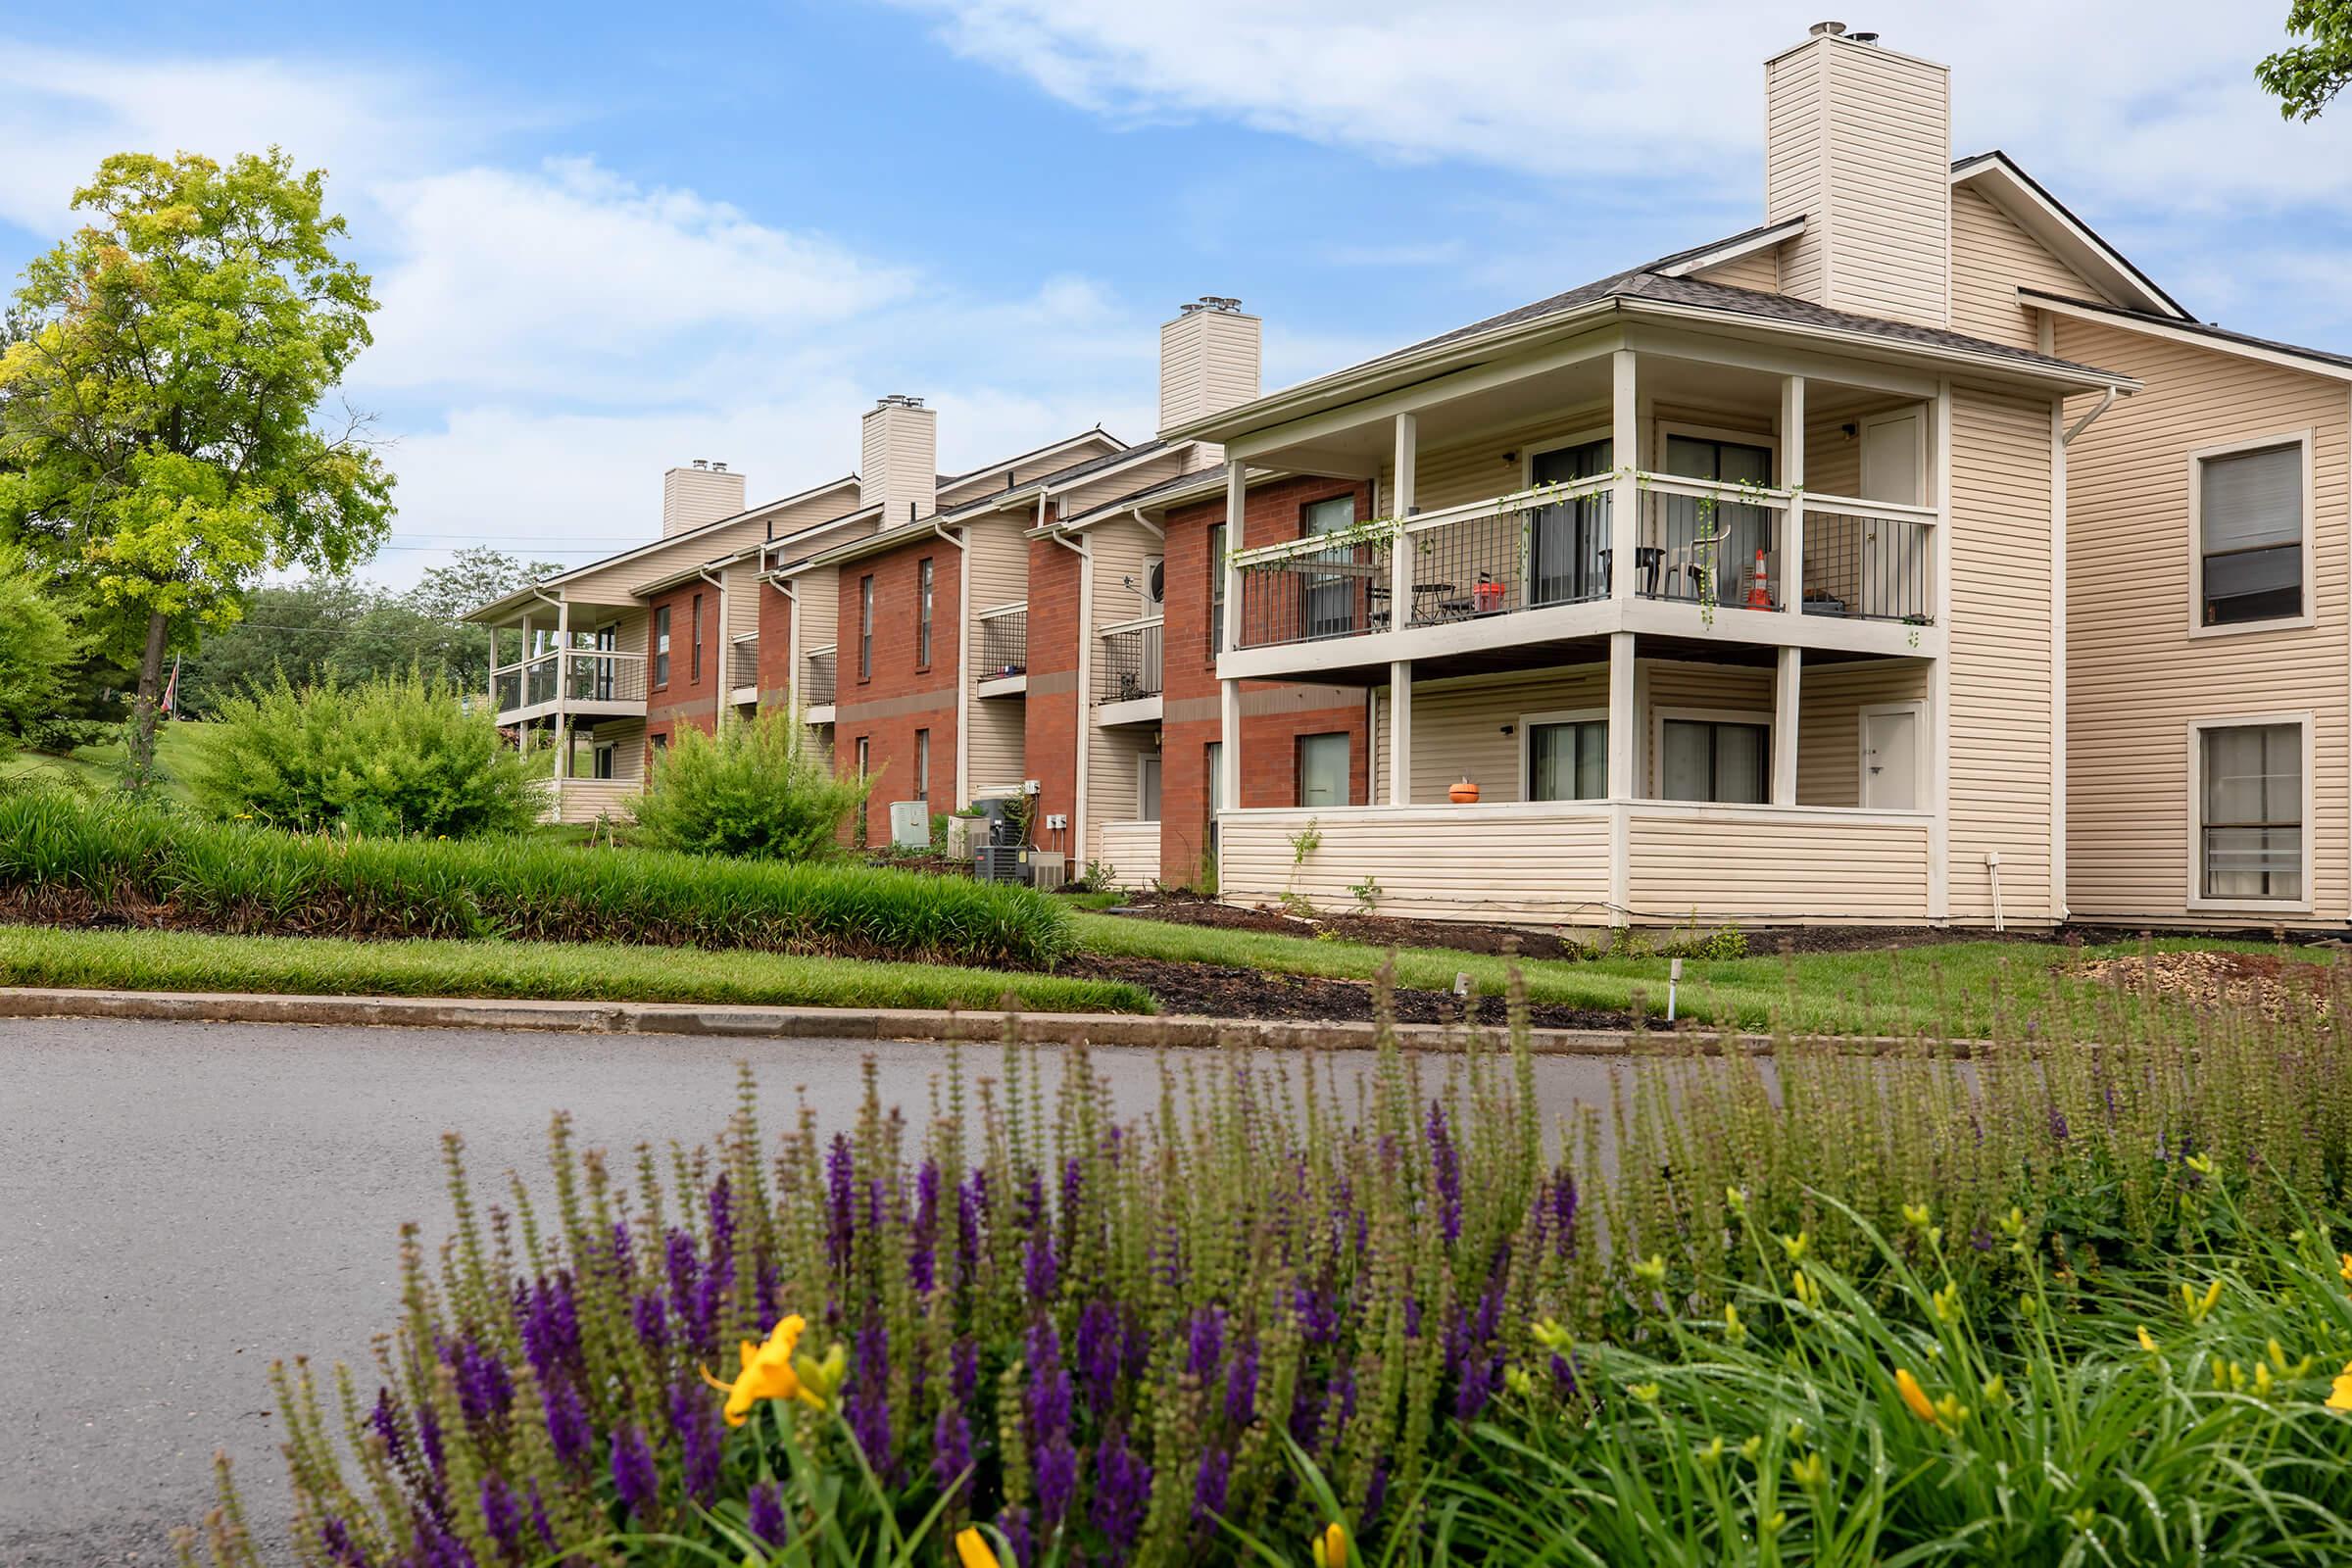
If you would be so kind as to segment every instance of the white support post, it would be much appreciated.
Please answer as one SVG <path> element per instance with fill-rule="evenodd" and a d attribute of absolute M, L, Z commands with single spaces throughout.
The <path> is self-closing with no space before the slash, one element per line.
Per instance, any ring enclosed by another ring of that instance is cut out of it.
<path fill-rule="evenodd" d="M 1928 910 L 1931 922 L 1943 923 L 1950 919 L 1949 872 L 1951 685 L 1948 652 L 1935 657 L 1932 669 L 1932 815 L 1929 825 Z M 1930 611 L 1938 624 L 1947 628 L 1944 648 L 1949 651 L 1949 627 L 1952 506 L 1952 386 L 1949 380 L 1939 382 L 1935 407 L 1934 451 L 1930 454 L 1935 476 L 1936 517 L 1931 545 L 1935 599 Z"/>
<path fill-rule="evenodd" d="M 1393 806 L 1412 805 L 1411 768 L 1413 664 L 1411 661 L 1397 661 L 1391 663 L 1391 680 L 1388 803 Z"/>
<path fill-rule="evenodd" d="M 1804 563 L 1805 381 L 1802 376 L 1790 375 L 1784 377 L 1781 419 L 1782 488 L 1790 491 L 1791 499 L 1784 519 L 1781 561 L 1783 611 L 1794 614 L 1803 613 Z"/>
<path fill-rule="evenodd" d="M 1634 597 L 1641 536 L 1640 492 L 1634 476 L 1640 466 L 1639 438 L 1640 431 L 1636 352 L 1621 348 L 1612 353 L 1612 465 L 1618 474 L 1611 503 L 1610 543 L 1610 595 L 1622 605 Z M 1611 736 L 1612 779 L 1615 775 L 1616 742 Z M 1630 653 L 1627 694 L 1630 703 Z M 1616 658 L 1612 644 L 1612 669 Z M 1612 796 L 1619 794 L 1612 784 Z"/>
<path fill-rule="evenodd" d="M 1239 459 L 1227 463 L 1227 490 L 1225 542 L 1226 560 L 1219 568 L 1226 576 L 1222 648 L 1228 652 L 1238 651 L 1243 617 L 1241 575 L 1231 559 L 1245 545 L 1246 466 Z M 1226 810 L 1237 809 L 1241 807 L 1241 765 L 1242 720 L 1241 682 L 1237 679 L 1220 680 L 1221 738 L 1217 797 Z"/>
<path fill-rule="evenodd" d="M 2052 415 L 2051 711 L 2050 891 L 2050 917 L 2061 922 L 2068 917 L 2066 882 L 2067 831 L 2068 697 L 2067 686 L 2067 456 L 2065 404 L 2062 397 L 2052 398 Z M 2039 313 L 2046 321 L 2048 313 Z"/>
<path fill-rule="evenodd" d="M 1393 505 L 1399 526 L 1393 543 L 1389 591 L 1392 629 L 1401 630 L 1410 625 L 1414 594 L 1413 544 L 1401 525 L 1416 512 L 1417 416 L 1400 412 L 1394 420 Z M 1388 801 L 1393 807 L 1411 804 L 1412 662 L 1396 661 L 1391 664 Z"/>
<path fill-rule="evenodd" d="M 1635 634 L 1628 632 L 1610 633 L 1607 742 L 1607 765 L 1610 819 L 1609 883 L 1610 924 L 1617 926 L 1629 925 L 1630 874 L 1630 803 L 1636 791 L 1636 763 L 1640 735 L 1636 699 Z"/>
<path fill-rule="evenodd" d="M 563 820 L 562 807 L 564 784 L 570 765 L 567 712 L 568 604 L 567 599 L 558 606 L 557 651 L 554 662 L 556 699 L 554 793 L 556 821 Z"/>
<path fill-rule="evenodd" d="M 1237 652 L 1243 616 L 1241 572 L 1232 564 L 1232 557 L 1244 547 L 1244 527 L 1246 504 L 1246 472 L 1244 464 L 1237 460 L 1227 463 L 1227 490 L 1224 563 L 1211 564 L 1224 575 L 1223 622 L 1221 648 L 1227 652 Z"/>
<path fill-rule="evenodd" d="M 1785 645 L 1778 650 L 1772 751 L 1771 804 L 1788 808 L 1796 804 L 1799 745 L 1802 649 Z"/>
<path fill-rule="evenodd" d="M 1221 739 L 1217 795 L 1225 809 L 1237 809 L 1241 804 L 1241 766 L 1240 750 L 1242 726 L 1241 684 L 1239 680 L 1227 679 L 1220 682 Z"/>

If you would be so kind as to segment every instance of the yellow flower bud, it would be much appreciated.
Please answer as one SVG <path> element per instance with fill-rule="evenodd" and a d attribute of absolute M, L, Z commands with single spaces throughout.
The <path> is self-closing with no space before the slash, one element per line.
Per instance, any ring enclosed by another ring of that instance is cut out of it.
<path fill-rule="evenodd" d="M 1800 1230 L 1794 1237 L 1783 1235 L 1778 1238 L 1789 1262 L 1797 1263 L 1803 1260 L 1809 1250 L 1809 1231 Z"/>
<path fill-rule="evenodd" d="M 1654 1289 L 1662 1286 L 1666 1275 L 1666 1265 L 1662 1256 L 1654 1254 L 1648 1258 L 1634 1262 L 1631 1270 L 1638 1280 Z"/>
<path fill-rule="evenodd" d="M 1827 1473 L 1826 1459 L 1816 1451 L 1790 1461 L 1788 1467 L 1791 1480 L 1799 1487 L 1810 1490 L 1820 1487 L 1826 1481 Z"/>
<path fill-rule="evenodd" d="M 2143 1350 L 2151 1354 L 2159 1353 L 2159 1345 L 2145 1324 L 2138 1326 L 2136 1332 L 2138 1344 Z"/>
<path fill-rule="evenodd" d="M 1747 1196 L 1742 1190 L 1736 1188 L 1726 1188 L 1726 1203 L 1729 1210 L 1734 1216 L 1744 1217 L 1746 1213 Z M 2348 1255 L 2346 1260 L 2348 1270 L 2352 1270 L 2352 1255 Z M 2347 1278 L 2352 1280 L 2352 1273 L 2348 1273 Z"/>
<path fill-rule="evenodd" d="M 1740 1317 L 1736 1304 L 1727 1303 L 1724 1312 L 1727 1339 L 1732 1343 L 1737 1344 L 1742 1342 L 1746 1336 L 1746 1331 Z"/>
<path fill-rule="evenodd" d="M 1739 1450 L 1743 1459 L 1753 1464 L 1759 1456 L 1763 1446 L 1762 1436 L 1750 1436 L 1740 1445 Z M 2352 1383 L 2352 1368 L 2348 1368 L 2345 1382 Z"/>
<path fill-rule="evenodd" d="M 1637 1401 L 1647 1404 L 1653 1404 L 1660 1398 L 1661 1387 L 1655 1381 L 1629 1385 L 1627 1392 Z"/>
<path fill-rule="evenodd" d="M 1695 1451 L 1693 1456 L 1696 1463 L 1705 1468 L 1712 1468 L 1719 1464 L 1725 1452 L 1725 1446 L 1721 1437 L 1717 1436 L 1711 1439 L 1709 1443 Z"/>
<path fill-rule="evenodd" d="M 1924 1231 L 1929 1226 L 1931 1215 L 1930 1207 L 1924 1203 L 1904 1203 L 1902 1207 L 1902 1214 L 1907 1224 L 1916 1229 Z"/>

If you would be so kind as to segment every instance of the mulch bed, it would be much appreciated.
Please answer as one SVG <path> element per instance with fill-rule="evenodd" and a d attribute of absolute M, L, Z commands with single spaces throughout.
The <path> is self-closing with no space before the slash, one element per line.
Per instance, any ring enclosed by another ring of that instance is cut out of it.
<path fill-rule="evenodd" d="M 1056 975 L 1133 982 L 1150 991 L 1165 1012 L 1285 1021 L 1357 1021 L 1374 1017 L 1370 983 L 1265 972 L 1248 967 L 1084 954 L 1058 965 Z M 1457 1024 L 1463 1020 L 1463 1003 L 1448 993 L 1397 989 L 1394 994 L 1395 1022 Z M 1530 1011 L 1534 1027 L 1564 1029 L 1624 1029 L 1632 1027 L 1632 1014 L 1560 1004 L 1537 1004 Z M 1508 1005 L 1502 997 L 1481 997 L 1476 1022 L 1500 1027 Z"/>
<path fill-rule="evenodd" d="M 2080 977 L 2111 984 L 2132 993 L 2152 989 L 2159 997 L 2194 1006 L 2252 1004 L 2273 1021 L 2306 1004 L 2322 1016 L 2331 1010 L 2336 976 L 2333 966 L 2263 954 L 2184 951 L 2099 959 L 2075 965 L 2071 972 Z"/>
<path fill-rule="evenodd" d="M 1493 925 L 1472 925 L 1343 912 L 1321 912 L 1310 918 L 1272 908 L 1230 906 L 1187 895 L 1134 893 L 1123 907 L 1109 911 L 1175 923 L 1310 937 L 1329 930 L 1339 939 L 1381 947 L 1438 948 L 1482 955 L 1512 953 L 1531 958 L 1579 958 L 1591 956 L 1587 947 L 1556 932 Z"/>

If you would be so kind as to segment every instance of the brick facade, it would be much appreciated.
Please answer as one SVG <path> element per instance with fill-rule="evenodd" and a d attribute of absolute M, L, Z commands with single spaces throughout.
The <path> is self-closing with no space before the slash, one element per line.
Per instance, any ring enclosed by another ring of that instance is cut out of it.
<path fill-rule="evenodd" d="M 725 646 L 717 585 L 698 580 L 650 600 L 647 627 L 647 683 L 646 741 L 649 765 L 659 736 L 663 744 L 679 723 L 690 723 L 708 732 L 715 730 Z M 654 628 L 664 606 L 670 612 L 670 653 L 667 682 L 655 684 Z M 698 671 L 695 654 L 695 602 L 701 600 L 702 646 Z"/>
<path fill-rule="evenodd" d="M 1083 849 L 1066 833 L 1055 835 L 1044 829 L 1048 815 L 1074 813 L 1078 749 L 1091 705 L 1076 683 L 1079 643 L 1081 638 L 1080 588 L 1083 561 L 1076 551 L 1048 537 L 1029 540 L 1027 637 L 1028 677 L 1024 708 L 1025 774 L 1039 782 L 1037 843 L 1050 847 L 1060 844 L 1075 861 L 1083 859 Z"/>
<path fill-rule="evenodd" d="M 791 634 L 792 601 L 777 584 L 762 579 L 758 588 L 758 669 L 759 705 L 762 710 L 779 704 L 791 680 Z"/>
<path fill-rule="evenodd" d="M 889 842 L 889 803 L 915 798 L 916 731 L 929 731 L 927 798 L 935 813 L 955 810 L 957 752 L 958 625 L 962 614 L 961 551 L 947 540 L 927 534 L 894 550 L 842 564 L 839 576 L 839 642 L 834 764 L 843 776 L 856 772 L 859 739 L 868 741 L 869 769 L 879 777 L 866 808 L 866 834 L 869 845 Z M 930 662 L 918 665 L 918 564 L 926 558 L 934 563 Z M 870 673 L 859 673 L 860 584 L 870 576 L 874 584 L 874 628 Z"/>
<path fill-rule="evenodd" d="M 1208 846 L 1207 748 L 1223 738 L 1211 627 L 1214 565 L 1208 557 L 1212 527 L 1225 521 L 1225 500 L 1220 497 L 1172 511 L 1165 519 L 1166 577 L 1161 822 L 1162 877 L 1175 884 L 1198 881 Z M 1251 681 L 1243 684 L 1241 807 L 1286 807 L 1298 804 L 1297 746 L 1300 736 L 1343 732 L 1350 738 L 1349 800 L 1360 805 L 1369 800 L 1366 706 L 1361 694 L 1298 707 L 1282 700 L 1285 682 Z M 1243 545 L 1252 547 L 1300 536 L 1307 505 L 1341 495 L 1355 495 L 1358 518 L 1371 516 L 1372 497 L 1368 482 L 1302 476 L 1255 487 L 1246 495 Z"/>

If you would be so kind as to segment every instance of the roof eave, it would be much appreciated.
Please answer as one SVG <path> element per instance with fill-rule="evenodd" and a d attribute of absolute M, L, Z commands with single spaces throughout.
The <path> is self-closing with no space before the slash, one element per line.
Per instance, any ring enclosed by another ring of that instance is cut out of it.
<path fill-rule="evenodd" d="M 2158 318 L 2127 308 L 2081 300 L 2021 286 L 2017 291 L 2020 305 L 2112 324 L 2123 330 L 2142 331 L 2215 352 L 2270 364 L 2335 380 L 2352 382 L 2352 365 L 2338 358 L 2278 343 L 2251 339 L 2206 327 L 2204 323 Z"/>
<path fill-rule="evenodd" d="M 2034 236 L 2055 252 L 2071 248 L 2078 254 L 2060 258 L 2078 265 L 2086 260 L 2092 265 L 2078 270 L 2105 274 L 2092 280 L 2137 300 L 2146 312 L 2182 320 L 2194 320 L 2193 316 L 1998 148 L 1956 161 L 1949 174 L 1950 184 L 1963 185 L 1991 175 L 1999 178 L 2019 206 L 2046 231 Z M 2054 235 L 2062 242 L 2053 246 Z"/>

